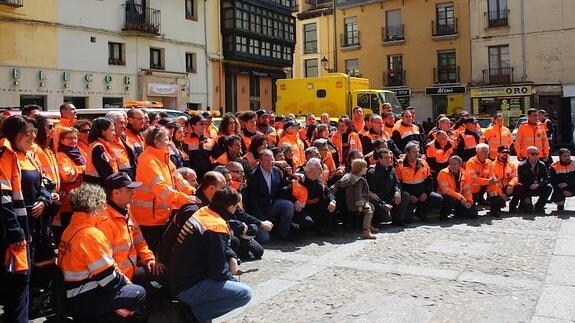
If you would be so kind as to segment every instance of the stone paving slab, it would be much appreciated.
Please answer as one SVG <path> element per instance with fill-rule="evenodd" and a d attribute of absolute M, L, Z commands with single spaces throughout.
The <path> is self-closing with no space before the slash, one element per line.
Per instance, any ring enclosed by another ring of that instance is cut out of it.
<path fill-rule="evenodd" d="M 539 316 L 564 320 L 575 321 L 575 287 L 571 287 L 552 284 L 545 285 L 539 299 L 536 310 L 536 315 Z"/>

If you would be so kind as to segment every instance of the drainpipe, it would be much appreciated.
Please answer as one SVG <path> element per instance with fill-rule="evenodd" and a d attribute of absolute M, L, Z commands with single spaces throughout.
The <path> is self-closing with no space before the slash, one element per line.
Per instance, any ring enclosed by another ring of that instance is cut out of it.
<path fill-rule="evenodd" d="M 525 20 L 525 15 L 524 0 L 520 0 L 521 22 L 521 39 L 522 61 L 522 74 L 521 79 L 522 81 L 526 81 L 528 76 L 527 75 L 526 51 Z"/>
<path fill-rule="evenodd" d="M 337 51 L 337 30 L 336 25 L 337 21 L 336 17 L 337 17 L 336 11 L 337 13 L 337 7 L 336 9 L 337 4 L 337 0 L 333 0 L 333 52 L 334 64 L 333 71 L 335 74 L 338 70 Z"/>
<path fill-rule="evenodd" d="M 209 83 L 209 66 L 210 68 L 208 52 L 207 19 L 207 12 L 206 5 L 207 1 L 204 1 L 203 8 L 204 17 L 203 15 L 204 29 L 204 47 L 205 61 L 206 71 L 205 75 L 206 97 L 206 104 L 211 107 L 209 92 L 210 94 Z M 191 91 L 191 85 L 190 83 L 190 87 L 189 91 Z M 218 18 L 219 16 L 219 10 L 218 11 Z M 219 9 L 219 6 L 218 7 L 217 9 Z M 219 22 L 219 17 L 218 20 Z"/>

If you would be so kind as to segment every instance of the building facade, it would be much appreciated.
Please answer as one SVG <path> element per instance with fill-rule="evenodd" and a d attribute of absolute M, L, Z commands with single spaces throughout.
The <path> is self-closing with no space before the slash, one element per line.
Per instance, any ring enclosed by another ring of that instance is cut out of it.
<path fill-rule="evenodd" d="M 529 108 L 541 108 L 547 110 L 557 130 L 555 139 L 559 143 L 572 142 L 572 115 L 575 92 L 575 70 L 569 68 L 575 64 L 573 44 L 569 40 L 575 39 L 575 2 L 568 0 L 547 1 L 525 0 L 471 0 L 470 5 L 471 46 L 473 55 L 471 98 L 473 112 L 491 114 L 498 112 L 503 113 L 511 124 Z"/>
<path fill-rule="evenodd" d="M 272 109 L 276 97 L 275 80 L 285 77 L 287 69 L 292 67 L 295 42 L 295 19 L 292 15 L 293 0 L 224 0 L 219 3 L 220 9 L 221 50 L 223 59 L 218 58 L 214 59 L 216 65 L 213 69 L 214 86 L 213 91 L 217 90 L 220 95 L 223 110 L 232 112 L 248 110 L 267 109 Z"/>
<path fill-rule="evenodd" d="M 335 41 L 336 37 L 334 33 L 334 21 L 333 0 L 298 0 L 296 18 L 296 47 L 294 53 L 294 61 L 292 75 L 295 78 L 323 76 L 330 72 L 335 70 L 334 62 L 337 62 L 337 45 Z"/>
<path fill-rule="evenodd" d="M 120 107 L 125 100 L 150 100 L 162 102 L 166 108 L 201 108 L 209 105 L 212 99 L 208 92 L 210 85 L 206 46 L 205 10 L 204 1 L 195 0 L 171 1 L 149 0 L 129 0 L 121 2 L 99 1 L 52 0 L 40 2 L 25 0 L 8 0 L 0 2 L 0 31 L 4 45 L 0 50 L 0 107 L 16 107 L 34 103 L 50 109 L 57 109 L 63 101 L 73 102 L 78 108 Z"/>

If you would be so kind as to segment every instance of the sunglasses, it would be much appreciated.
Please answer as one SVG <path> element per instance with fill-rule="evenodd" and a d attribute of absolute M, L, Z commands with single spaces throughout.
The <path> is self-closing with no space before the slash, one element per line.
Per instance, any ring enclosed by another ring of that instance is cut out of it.
<path fill-rule="evenodd" d="M 55 125 L 51 124 L 50 124 L 46 126 L 48 129 L 54 129 L 55 127 Z"/>

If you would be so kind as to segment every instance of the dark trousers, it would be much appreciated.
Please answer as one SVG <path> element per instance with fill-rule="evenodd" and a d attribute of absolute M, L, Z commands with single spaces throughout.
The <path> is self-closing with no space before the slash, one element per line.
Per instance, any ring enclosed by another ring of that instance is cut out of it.
<path fill-rule="evenodd" d="M 514 187 L 514 196 L 517 196 L 520 200 L 523 205 L 528 198 L 530 202 L 524 207 L 530 208 L 532 204 L 531 197 L 538 196 L 539 198 L 535 206 L 536 209 L 543 209 L 547 202 L 552 192 L 552 186 L 549 184 L 542 186 L 540 185 L 537 189 L 533 190 L 527 186 L 519 183 Z"/>
<path fill-rule="evenodd" d="M 16 273 L 6 272 L 4 267 L 0 273 L 0 300 L 3 305 L 4 315 L 4 322 L 26 323 L 28 322 L 29 300 L 29 288 L 30 272 L 29 270 L 23 273 Z M 3 251 L 1 255 L 5 255 Z"/>
<path fill-rule="evenodd" d="M 264 250 L 263 246 L 254 239 L 247 240 L 236 236 L 231 236 L 231 246 L 234 251 L 242 260 L 250 259 L 250 252 L 255 259 L 259 259 L 263 256 Z"/>
<path fill-rule="evenodd" d="M 146 322 L 148 316 L 145 308 L 146 292 L 142 286 L 134 284 L 128 284 L 114 289 L 106 290 L 99 288 L 84 295 L 81 294 L 68 300 L 70 311 L 76 320 L 80 322 L 99 322 L 103 323 L 122 322 Z M 114 312 L 119 309 L 125 309 L 136 312 L 133 316 L 127 317 L 122 317 Z"/>
<path fill-rule="evenodd" d="M 474 204 L 469 208 L 464 207 L 461 203 L 452 197 L 444 195 L 443 197 L 441 210 L 440 211 L 440 217 L 446 217 L 452 213 L 456 216 L 463 217 L 471 218 L 475 218 L 478 216 L 478 212 Z"/>
<path fill-rule="evenodd" d="M 557 203 L 561 203 L 565 201 L 566 197 L 563 193 L 565 191 L 572 192 L 570 193 L 575 194 L 575 186 L 573 186 L 569 185 L 569 186 L 562 188 L 557 187 L 559 186 L 554 186 L 550 201 L 553 202 Z"/>
<path fill-rule="evenodd" d="M 475 203 L 482 203 L 486 201 L 485 197 L 486 189 L 488 187 L 484 186 L 486 187 L 481 187 L 480 191 L 476 193 L 473 194 L 473 198 Z"/>
<path fill-rule="evenodd" d="M 406 192 L 401 192 L 401 203 L 397 206 L 392 200 L 390 203 L 393 207 L 390 212 L 386 212 L 383 207 L 383 204 L 381 203 L 374 202 L 375 208 L 374 217 L 374 221 L 378 224 L 381 220 L 389 215 L 391 216 L 392 222 L 393 224 L 400 225 L 404 224 L 406 221 L 406 214 L 408 207 L 410 203 L 410 194 Z"/>
<path fill-rule="evenodd" d="M 442 201 L 442 196 L 436 192 L 432 192 L 428 194 L 427 199 L 423 202 L 412 203 L 410 201 L 407 208 L 405 218 L 405 223 L 412 223 L 414 215 L 420 215 L 422 216 L 434 209 L 440 209 Z"/>
<path fill-rule="evenodd" d="M 145 240 L 149 248 L 153 251 L 157 251 L 161 240 L 165 230 L 165 225 L 160 225 L 158 226 L 140 226 L 140 229 Z"/>
<path fill-rule="evenodd" d="M 320 202 L 313 205 L 306 205 L 303 211 L 304 217 L 308 216 L 312 218 L 314 223 L 314 229 L 319 232 L 324 231 L 330 229 L 334 222 L 330 220 L 336 215 L 330 215 L 327 209 L 327 204 Z"/>

